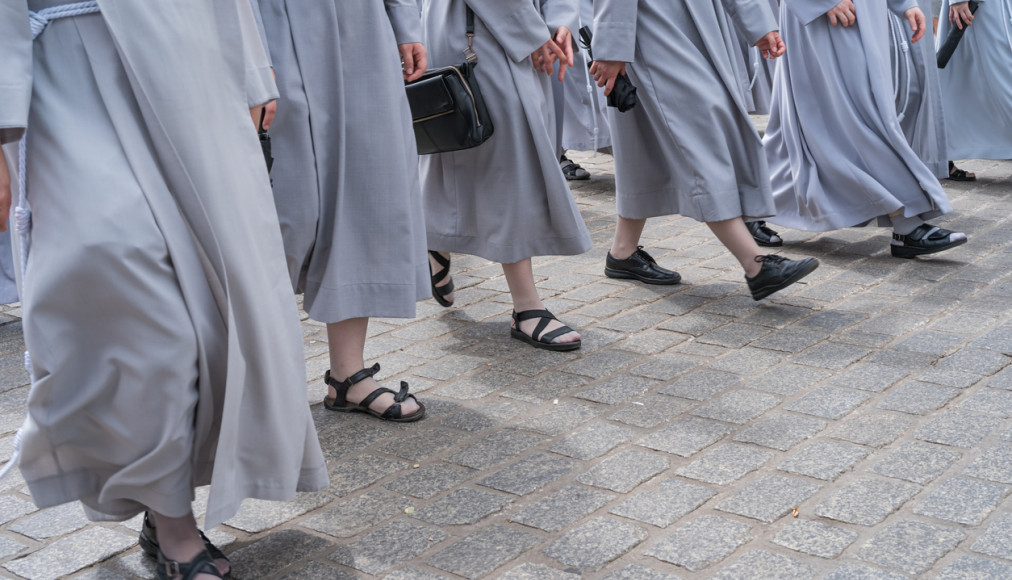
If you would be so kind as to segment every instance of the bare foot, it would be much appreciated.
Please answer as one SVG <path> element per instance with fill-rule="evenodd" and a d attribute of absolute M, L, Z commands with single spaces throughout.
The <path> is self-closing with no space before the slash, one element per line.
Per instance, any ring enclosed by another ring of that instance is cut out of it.
<path fill-rule="evenodd" d="M 529 336 L 533 336 L 534 331 L 541 320 L 539 317 L 534 319 L 520 321 L 520 331 Z M 581 336 L 578 332 L 574 331 L 559 336 L 551 341 L 554 344 L 558 344 L 575 342 L 581 340 Z M 565 324 L 557 320 L 550 320 L 548 325 L 539 336 L 543 336 L 565 325 Z M 510 327 L 515 328 L 517 323 L 513 322 Z"/>
<path fill-rule="evenodd" d="M 357 405 L 376 389 L 383 386 L 370 377 L 351 385 L 346 395 L 346 401 L 349 406 Z M 382 413 L 392 405 L 395 404 L 394 395 L 390 393 L 383 393 L 369 404 L 369 408 L 375 412 Z M 418 403 L 413 397 L 409 396 L 401 404 L 401 416 L 408 416 L 417 412 L 419 408 Z M 327 391 L 332 400 L 336 395 L 336 389 L 331 386 Z M 340 379 L 333 377 L 340 382 L 347 379 Z"/>

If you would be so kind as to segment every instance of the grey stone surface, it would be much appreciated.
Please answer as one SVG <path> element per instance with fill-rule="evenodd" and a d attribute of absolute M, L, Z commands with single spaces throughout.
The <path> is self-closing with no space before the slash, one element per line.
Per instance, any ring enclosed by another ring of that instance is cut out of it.
<path fill-rule="evenodd" d="M 526 495 L 564 476 L 575 468 L 578 463 L 570 459 L 555 454 L 543 453 L 536 453 L 526 457 L 479 481 L 481 485 L 517 495 Z"/>
<path fill-rule="evenodd" d="M 64 537 L 22 558 L 4 563 L 3 567 L 14 574 L 35 580 L 54 580 L 62 576 L 71 574 L 83 568 L 97 563 L 117 553 L 132 547 L 136 542 L 136 538 L 115 532 L 105 528 L 94 526 Z"/>
<path fill-rule="evenodd" d="M 815 569 L 811 566 L 793 558 L 763 550 L 748 553 L 735 562 L 722 569 L 713 578 L 721 580 L 742 580 L 758 578 L 782 580 L 806 580 L 814 577 Z"/>
<path fill-rule="evenodd" d="M 583 518 L 599 509 L 617 496 L 611 493 L 578 485 L 571 485 L 510 514 L 511 521 L 550 532 L 558 531 L 570 524 Z"/>
<path fill-rule="evenodd" d="M 938 477 L 954 462 L 958 460 L 962 454 L 958 451 L 943 447 L 916 442 L 908 442 L 873 465 L 870 470 L 881 475 L 913 482 L 920 484 L 926 484 Z"/>
<path fill-rule="evenodd" d="M 822 558 L 830 559 L 839 555 L 858 538 L 858 534 L 851 530 L 814 521 L 798 519 L 790 522 L 779 532 L 772 537 L 770 541 L 786 548 Z"/>
<path fill-rule="evenodd" d="M 271 577 L 286 567 L 295 565 L 306 560 L 310 554 L 328 551 L 334 545 L 323 539 L 301 531 L 288 529 L 273 533 L 249 545 L 228 554 L 232 568 L 231 577 L 240 580 L 247 580 Z M 346 573 L 342 576 L 332 568 L 328 567 L 329 578 L 352 578 Z"/>
<path fill-rule="evenodd" d="M 857 556 L 866 561 L 892 568 L 911 574 L 920 574 L 928 570 L 932 564 L 954 548 L 966 536 L 963 532 L 955 528 L 940 526 L 905 520 L 894 523 L 878 533 L 861 547 Z"/>
<path fill-rule="evenodd" d="M 251 533 L 257 533 L 281 525 L 325 504 L 333 498 L 327 491 L 299 494 L 290 502 L 278 502 L 249 499 L 243 502 L 239 512 L 225 523 L 230 526 Z M 332 487 L 334 482 L 332 477 Z"/>
<path fill-rule="evenodd" d="M 304 520 L 299 524 L 306 528 L 340 538 L 351 537 L 385 520 L 400 514 L 410 504 L 399 496 L 385 491 L 369 491 L 353 498 L 342 500 L 333 507 L 329 507 Z"/>
<path fill-rule="evenodd" d="M 971 549 L 975 552 L 1008 560 L 1012 560 L 1012 544 L 1009 540 L 1012 536 L 1012 514 L 1005 513 L 995 517 L 983 534 L 972 544 Z"/>
<path fill-rule="evenodd" d="M 467 488 L 458 488 L 430 503 L 414 511 L 414 517 L 432 525 L 443 527 L 450 525 L 460 525 L 473 524 L 485 517 L 500 510 L 512 501 L 511 497 L 501 494 Z"/>
<path fill-rule="evenodd" d="M 815 513 L 820 516 L 843 522 L 870 526 L 880 522 L 914 496 L 920 489 L 918 485 L 896 481 L 868 478 L 860 478 L 840 489 L 817 506 Z"/>
<path fill-rule="evenodd" d="M 660 384 L 658 381 L 651 380 L 636 376 L 626 375 L 620 375 L 590 386 L 574 395 L 579 398 L 608 405 L 613 405 L 638 396 Z"/>
<path fill-rule="evenodd" d="M 602 580 L 679 580 L 678 576 L 658 571 L 652 568 L 635 564 L 631 564 L 614 571 L 603 578 Z"/>
<path fill-rule="evenodd" d="M 437 528 L 417 524 L 403 520 L 395 520 L 361 536 L 357 540 L 341 546 L 329 556 L 333 561 L 366 573 L 375 575 L 390 570 L 396 566 L 408 561 L 428 550 L 430 546 L 447 538 L 448 534 Z"/>
<path fill-rule="evenodd" d="M 492 525 L 457 542 L 429 558 L 428 563 L 435 567 L 472 580 L 482 577 L 507 562 L 519 556 L 540 542 L 540 536 L 499 525 Z"/>
<path fill-rule="evenodd" d="M 723 421 L 738 424 L 743 424 L 760 415 L 779 404 L 781 400 L 777 397 L 769 394 L 745 390 L 735 390 L 720 396 L 698 407 L 691 412 L 695 416 Z"/>
<path fill-rule="evenodd" d="M 449 461 L 475 469 L 485 469 L 514 457 L 519 453 L 539 443 L 544 437 L 535 434 L 509 429 L 495 432 L 471 444 L 457 450 L 448 457 Z"/>
<path fill-rule="evenodd" d="M 512 386 L 502 390 L 499 394 L 506 397 L 530 403 L 543 403 L 557 398 L 586 385 L 587 379 L 572 374 L 555 372 L 542 375 L 532 379 L 517 382 Z M 526 356 L 517 364 L 521 368 L 530 364 Z M 557 355 L 562 353 L 551 353 Z"/>
<path fill-rule="evenodd" d="M 638 431 L 627 427 L 599 421 L 590 424 L 568 435 L 550 447 L 550 451 L 578 459 L 591 459 L 607 453 L 611 449 L 633 437 Z"/>
<path fill-rule="evenodd" d="M 645 553 L 660 560 L 681 566 L 692 571 L 698 571 L 724 559 L 750 539 L 751 526 L 725 518 L 711 515 L 704 515 L 679 528 L 649 549 Z"/>
<path fill-rule="evenodd" d="M 441 420 L 444 425 L 471 432 L 477 432 L 489 429 L 509 420 L 526 409 L 525 405 L 512 401 L 483 401 L 479 408 L 471 409 L 463 408 Z"/>
<path fill-rule="evenodd" d="M 964 471 L 968 475 L 995 482 L 1012 484 L 1012 445 L 1001 444 L 988 449 Z"/>
<path fill-rule="evenodd" d="M 0 538 L 0 559 L 6 559 L 30 548 L 26 545 L 16 541 L 6 538 Z"/>
<path fill-rule="evenodd" d="M 914 508 L 914 513 L 939 519 L 970 525 L 979 524 L 992 512 L 1008 493 L 1009 488 L 1003 485 L 961 477 L 956 477 L 945 481 Z"/>
<path fill-rule="evenodd" d="M 658 454 L 634 449 L 627 449 L 618 452 L 612 456 L 604 460 L 578 477 L 579 482 L 589 485 L 623 493 L 631 490 L 638 485 L 668 468 L 670 464 L 668 459 Z"/>
<path fill-rule="evenodd" d="M 598 415 L 601 411 L 598 406 L 574 401 L 563 401 L 557 405 L 553 405 L 546 411 L 528 418 L 517 424 L 518 428 L 537 432 L 546 435 L 559 435 L 567 432 Z"/>
<path fill-rule="evenodd" d="M 1004 580 L 1012 577 L 1012 564 L 988 559 L 969 556 L 964 556 L 948 566 L 937 576 L 937 580 Z"/>
<path fill-rule="evenodd" d="M 499 577 L 499 580 L 579 580 L 582 575 L 556 569 L 540 564 L 535 564 L 527 562 L 508 571 Z"/>
<path fill-rule="evenodd" d="M 545 548 L 544 553 L 562 564 L 583 571 L 595 571 L 624 554 L 647 538 L 647 531 L 641 527 L 599 516 L 565 533 L 558 539 Z"/>
<path fill-rule="evenodd" d="M 814 385 L 833 375 L 832 371 L 789 363 L 776 366 L 753 378 L 748 381 L 748 387 L 758 390 L 784 396 L 794 395 L 800 391 L 809 389 Z"/>
<path fill-rule="evenodd" d="M 898 385 L 890 390 L 885 398 L 876 405 L 881 409 L 898 411 L 911 414 L 922 415 L 935 410 L 943 406 L 951 399 L 958 395 L 959 390 L 921 382 L 913 381 Z"/>
<path fill-rule="evenodd" d="M 974 446 L 991 432 L 1002 424 L 1002 420 L 997 417 L 993 417 L 974 412 L 957 409 L 947 409 L 915 432 L 915 436 L 921 440 L 953 446 L 970 448 Z"/>
<path fill-rule="evenodd" d="M 426 438 L 396 438 L 377 446 L 375 450 L 411 461 L 422 461 L 451 447 L 466 438 L 467 433 L 456 429 L 437 427 L 433 427 Z"/>
<path fill-rule="evenodd" d="M 770 329 L 761 326 L 732 322 L 700 335 L 696 340 L 705 344 L 713 344 L 730 348 L 740 348 L 771 333 Z"/>
<path fill-rule="evenodd" d="M 957 405 L 959 408 L 1005 418 L 1012 417 L 1012 391 L 986 388 L 973 392 L 968 398 L 963 400 Z"/>
<path fill-rule="evenodd" d="M 776 413 L 757 420 L 734 437 L 734 441 L 746 443 L 751 443 L 782 451 L 787 451 L 799 443 L 813 436 L 825 428 L 827 423 L 823 420 L 803 415 L 788 413 Z"/>
<path fill-rule="evenodd" d="M 36 540 L 43 540 L 68 534 L 86 526 L 89 522 L 83 511 L 80 503 L 74 502 L 43 510 L 20 518 L 9 526 L 9 530 Z"/>
<path fill-rule="evenodd" d="M 904 370 L 879 364 L 867 363 L 859 363 L 833 375 L 830 385 L 875 392 L 883 391 L 905 377 L 908 373 Z"/>
<path fill-rule="evenodd" d="M 845 563 L 827 576 L 824 580 L 906 580 L 908 576 L 898 573 L 863 565 L 851 563 Z"/>
<path fill-rule="evenodd" d="M 841 369 L 862 358 L 869 354 L 869 350 L 865 348 L 836 342 L 823 342 L 813 346 L 794 358 L 794 363 L 829 369 Z"/>
<path fill-rule="evenodd" d="M 36 511 L 37 509 L 33 503 L 20 498 L 8 495 L 2 495 L 0 498 L 0 523 L 5 523 L 25 515 Z"/>
<path fill-rule="evenodd" d="M 675 421 L 667 427 L 642 438 L 637 444 L 645 447 L 685 457 L 690 456 L 732 432 L 730 428 L 720 423 L 707 420 L 690 417 Z"/>
<path fill-rule="evenodd" d="M 801 479 L 770 474 L 749 485 L 731 497 L 719 503 L 716 507 L 720 510 L 769 523 L 790 512 L 802 502 L 820 489 L 819 485 Z"/>
<path fill-rule="evenodd" d="M 369 454 L 363 454 L 348 458 L 331 464 L 330 475 L 330 491 L 340 496 L 346 495 L 358 489 L 365 487 L 390 474 L 405 468 L 411 465 L 405 462 Z"/>
<path fill-rule="evenodd" d="M 702 455 L 687 465 L 676 470 L 677 474 L 685 477 L 719 485 L 726 485 L 757 469 L 773 457 L 773 453 L 745 445 L 731 444 L 724 444 Z"/>
<path fill-rule="evenodd" d="M 708 368 L 720 371 L 730 372 L 750 377 L 756 376 L 781 362 L 788 357 L 787 353 L 747 346 L 742 348 L 732 350 L 711 363 Z"/>
<path fill-rule="evenodd" d="M 696 403 L 686 400 L 664 395 L 642 397 L 610 415 L 609 418 L 616 421 L 637 427 L 648 428 L 661 424 L 691 408 Z"/>
<path fill-rule="evenodd" d="M 451 488 L 470 478 L 476 472 L 472 469 L 439 463 L 422 465 L 393 480 L 386 483 L 385 487 L 392 491 L 418 498 L 425 499 Z"/>
<path fill-rule="evenodd" d="M 706 369 L 702 369 L 687 374 L 672 382 L 661 390 L 662 394 L 670 395 L 687 399 L 702 401 L 736 386 L 742 381 L 742 377 L 731 373 Z"/>
<path fill-rule="evenodd" d="M 787 410 L 794 411 L 806 414 L 829 419 L 838 419 L 848 414 L 872 395 L 862 391 L 827 386 L 815 389 L 799 399 L 785 406 Z"/>
<path fill-rule="evenodd" d="M 673 480 L 664 480 L 656 489 L 640 492 L 611 509 L 610 513 L 665 528 L 692 511 L 714 496 L 716 492 L 706 487 Z"/>
<path fill-rule="evenodd" d="M 411 567 L 406 567 L 395 571 L 383 577 L 386 580 L 448 580 L 447 576 Z M 326 575 L 321 578 L 327 578 Z"/>
<path fill-rule="evenodd" d="M 830 481 L 835 479 L 843 473 L 849 470 L 869 453 L 865 448 L 853 444 L 822 440 L 814 442 L 791 456 L 778 467 L 782 471 L 803 475 L 818 479 Z"/>

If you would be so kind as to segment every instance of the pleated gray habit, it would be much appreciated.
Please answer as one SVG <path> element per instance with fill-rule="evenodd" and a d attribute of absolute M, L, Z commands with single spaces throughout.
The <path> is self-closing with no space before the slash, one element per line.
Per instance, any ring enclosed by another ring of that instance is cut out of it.
<path fill-rule="evenodd" d="M 749 112 L 754 114 L 769 115 L 772 81 L 777 60 L 763 58 L 760 52 L 741 32 L 734 24 L 729 15 L 728 19 L 735 36 L 737 51 L 732 54 L 732 60 L 741 72 L 741 82 L 743 82 L 747 108 Z M 775 17 L 779 14 L 778 0 L 768 0 L 771 10 Z"/>
<path fill-rule="evenodd" d="M 877 217 L 879 226 L 892 225 L 887 215 L 901 209 L 906 217 L 920 216 L 924 221 L 951 211 L 951 206 L 934 173 L 911 146 L 899 122 L 890 48 L 890 10 L 898 14 L 917 5 L 917 0 L 889 0 L 888 5 L 880 0 L 854 0 L 858 22 L 850 27 L 832 26 L 824 13 L 838 4 L 832 0 L 783 0 L 780 15 L 781 33 L 788 48 L 777 68 L 771 113 L 764 140 L 772 178 L 777 215 L 769 220 L 782 226 L 818 232 L 866 224 Z"/>
<path fill-rule="evenodd" d="M 430 68 L 461 64 L 467 43 L 465 36 L 466 4 L 476 13 L 475 51 L 478 56 L 476 74 L 495 128 L 493 136 L 480 146 L 463 151 L 421 156 L 420 168 L 429 249 L 477 255 L 499 263 L 514 263 L 533 256 L 582 254 L 593 246 L 559 165 L 554 108 L 549 82 L 558 82 L 533 69 L 529 55 L 549 40 L 560 25 L 575 30 L 578 20 L 577 0 L 428 0 L 423 3 L 423 23 Z"/>
<path fill-rule="evenodd" d="M 562 150 L 598 151 L 612 145 L 605 115 L 606 98 L 589 73 L 590 58 L 580 42 L 580 50 L 574 53 L 574 66 L 567 70 L 563 83 L 551 83 L 554 92 L 563 94 L 563 113 L 557 121 L 562 125 L 561 138 Z M 588 26 L 592 29 L 593 17 L 593 0 L 580 0 L 580 27 Z M 575 39 L 579 39 L 578 30 L 572 30 Z M 558 116 L 558 105 L 555 112 Z"/>
<path fill-rule="evenodd" d="M 611 107 L 607 111 L 614 145 L 618 215 L 634 220 L 677 213 L 706 223 L 739 217 L 760 218 L 773 214 L 768 172 L 759 136 L 749 118 L 740 73 L 732 63 L 731 51 L 736 42 L 725 14 L 730 16 L 753 45 L 777 26 L 766 0 L 676 0 L 664 3 L 641 0 L 596 0 L 595 5 L 595 32 L 593 52 L 596 59 L 628 62 L 627 72 L 638 89 L 639 105 L 624 114 Z"/>
<path fill-rule="evenodd" d="M 981 0 L 972 24 L 967 30 L 947 66 L 939 71 L 946 121 L 945 125 L 950 159 L 1012 159 L 1012 0 Z M 953 25 L 948 22 L 949 7 L 953 2 L 945 0 L 939 14 L 938 43 L 943 42 Z"/>
<path fill-rule="evenodd" d="M 35 502 L 40 508 L 80 499 L 94 519 L 124 519 L 148 508 L 175 518 L 189 513 L 194 486 L 211 484 L 204 525 L 211 527 L 234 515 L 244 497 L 287 500 L 297 491 L 326 487 L 327 472 L 305 397 L 305 376 L 299 319 L 285 272 L 280 236 L 263 160 L 247 108 L 276 96 L 248 0 L 98 0 L 102 13 L 56 20 L 32 43 L 27 14 L 58 3 L 51 0 L 6 0 L 0 6 L 0 140 L 10 144 L 27 127 L 28 198 L 34 211 L 30 258 L 24 283 L 24 332 L 34 371 L 19 465 Z"/>
<path fill-rule="evenodd" d="M 401 69 L 397 44 L 421 41 L 419 10 L 415 0 L 356 1 L 338 0 L 258 0 L 281 96 L 271 134 L 275 160 L 272 173 L 275 198 L 293 287 L 305 293 L 304 308 L 313 320 L 329 323 L 360 317 L 415 317 L 415 302 L 430 295 L 424 219 L 418 176 L 418 158 Z"/>

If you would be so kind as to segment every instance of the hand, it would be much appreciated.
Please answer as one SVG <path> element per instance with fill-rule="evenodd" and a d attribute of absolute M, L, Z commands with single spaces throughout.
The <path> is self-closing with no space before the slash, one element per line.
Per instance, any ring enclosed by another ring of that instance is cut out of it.
<path fill-rule="evenodd" d="M 0 232 L 7 232 L 7 227 L 11 203 L 11 180 L 9 170 L 2 148 L 0 148 Z"/>
<path fill-rule="evenodd" d="M 593 62 L 590 71 L 598 86 L 605 88 L 604 95 L 609 96 L 614 86 L 615 80 L 618 76 L 626 74 L 626 63 L 619 61 L 600 61 L 598 60 Z"/>
<path fill-rule="evenodd" d="M 256 106 L 249 109 L 251 118 L 255 128 L 259 129 L 261 125 L 261 117 L 263 114 L 263 121 L 262 125 L 264 130 L 268 130 L 270 127 L 276 114 L 277 108 L 276 101 L 273 100 L 262 106 Z"/>
<path fill-rule="evenodd" d="M 403 75 L 404 80 L 408 82 L 416 80 L 422 76 L 427 69 L 427 52 L 423 44 L 417 43 L 408 43 L 397 45 L 401 56 Z"/>
<path fill-rule="evenodd" d="M 542 72 L 550 76 L 553 74 L 555 60 L 567 59 L 566 54 L 558 45 L 554 39 L 551 39 L 531 54 L 532 64 L 535 70 Z"/>
<path fill-rule="evenodd" d="M 573 44 L 572 33 L 567 27 L 563 26 L 557 30 L 553 39 L 557 46 L 563 51 L 565 58 L 560 59 L 559 72 L 558 78 L 560 82 L 564 80 L 566 69 L 574 65 Z"/>
<path fill-rule="evenodd" d="M 914 7 L 904 12 L 904 16 L 907 20 L 913 33 L 911 40 L 912 43 L 915 43 L 923 37 L 926 32 L 926 17 L 919 7 Z"/>
<path fill-rule="evenodd" d="M 964 26 L 971 26 L 974 16 L 969 9 L 967 1 L 955 3 L 950 5 L 949 19 L 950 23 L 956 25 L 959 29 L 963 29 Z"/>
<path fill-rule="evenodd" d="M 774 59 L 783 55 L 786 50 L 786 45 L 777 31 L 771 31 L 758 41 L 755 46 L 759 49 L 761 55 L 767 59 Z"/>
<path fill-rule="evenodd" d="M 843 0 L 826 13 L 830 21 L 833 26 L 840 25 L 848 27 L 856 23 L 857 18 L 855 6 L 851 0 Z"/>

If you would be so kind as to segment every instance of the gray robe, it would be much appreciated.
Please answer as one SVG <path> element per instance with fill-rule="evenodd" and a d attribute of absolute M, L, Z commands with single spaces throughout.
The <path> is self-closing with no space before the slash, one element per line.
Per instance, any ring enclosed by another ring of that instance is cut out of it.
<path fill-rule="evenodd" d="M 552 83 L 552 87 L 556 94 L 556 108 L 557 122 L 561 127 L 560 140 L 562 150 L 571 150 L 594 151 L 604 149 L 612 145 L 605 115 L 606 99 L 603 94 L 603 89 L 598 87 L 588 71 L 589 56 L 580 43 L 580 50 L 574 53 L 574 67 L 568 69 L 563 83 Z M 593 0 L 580 0 L 580 26 L 592 26 L 593 18 Z M 574 37 L 579 42 L 578 30 L 572 30 Z M 563 102 L 558 102 L 561 93 Z"/>
<path fill-rule="evenodd" d="M 416 148 L 396 44 L 421 41 L 419 12 L 414 0 L 388 0 L 361 2 L 338 0 L 258 0 L 281 96 L 271 134 L 275 160 L 272 174 L 275 198 L 293 287 L 305 293 L 304 308 L 313 320 L 329 323 L 360 317 L 414 317 L 416 302 L 430 294 L 423 209 L 419 185 Z"/>
<path fill-rule="evenodd" d="M 276 94 L 247 0 L 99 1 L 102 13 L 56 20 L 32 43 L 28 30 L 28 7 L 35 11 L 58 2 L 11 0 L 0 5 L 0 79 L 0 142 L 11 143 L 28 127 L 27 166 L 28 198 L 34 208 L 31 251 L 24 287 L 24 331 L 34 370 L 19 465 L 36 504 L 45 507 L 80 499 L 93 519 L 129 518 L 147 507 L 173 517 L 188 514 L 194 485 L 211 485 L 204 525 L 211 527 L 234 515 L 244 497 L 287 500 L 297 491 L 327 486 L 326 468 L 305 399 L 305 375 L 298 315 L 285 272 L 280 238 L 264 165 L 246 107 L 272 99 Z"/>
<path fill-rule="evenodd" d="M 949 155 L 950 159 L 1012 159 L 1012 0 L 982 0 L 972 24 L 965 32 L 962 40 L 945 69 L 938 70 L 945 113 Z M 947 20 L 951 1 L 945 0 L 939 14 L 938 42 L 943 42 L 952 26 Z"/>
<path fill-rule="evenodd" d="M 849 27 L 832 26 L 824 13 L 838 3 L 831 0 L 785 0 L 781 5 L 781 33 L 788 48 L 777 68 L 771 114 L 764 141 L 771 172 L 777 214 L 771 222 L 796 229 L 823 231 L 865 224 L 876 218 L 881 226 L 892 224 L 887 215 L 901 209 L 906 217 L 918 216 L 925 220 L 951 211 L 951 206 L 932 170 L 927 167 L 909 143 L 899 123 L 890 54 L 889 10 L 899 13 L 917 5 L 917 0 L 889 0 L 889 7 L 880 0 L 855 0 L 857 23 Z"/>
<path fill-rule="evenodd" d="M 777 60 L 763 58 L 758 49 L 739 31 L 734 26 L 730 16 L 727 17 L 736 33 L 737 51 L 732 54 L 733 61 L 741 70 L 748 112 L 755 114 L 768 115 L 770 109 L 771 89 L 775 67 Z M 778 0 L 768 0 L 775 17 L 779 12 Z"/>
<path fill-rule="evenodd" d="M 577 29 L 578 7 L 576 0 L 429 0 L 423 4 L 423 23 L 430 68 L 462 64 L 465 42 L 465 1 L 476 13 L 474 49 L 478 56 L 476 75 L 495 127 L 493 136 L 479 147 L 457 152 L 422 156 L 420 166 L 429 249 L 472 254 L 500 263 L 512 263 L 535 256 L 581 254 L 593 246 L 560 167 L 556 147 L 554 109 L 549 77 L 532 69 L 530 54 L 549 40 L 559 25 Z"/>
<path fill-rule="evenodd" d="M 740 73 L 732 63 L 731 48 L 736 43 L 724 11 L 730 16 L 753 45 L 777 26 L 766 0 L 676 0 L 664 3 L 644 0 L 599 0 L 595 2 L 595 32 L 593 52 L 596 59 L 628 62 L 627 73 L 638 88 L 639 106 L 623 114 L 610 107 L 608 113 L 614 147 L 618 214 L 631 220 L 678 213 L 706 223 L 739 217 L 760 218 L 773 214 L 767 166 L 758 133 L 749 119 Z"/>

